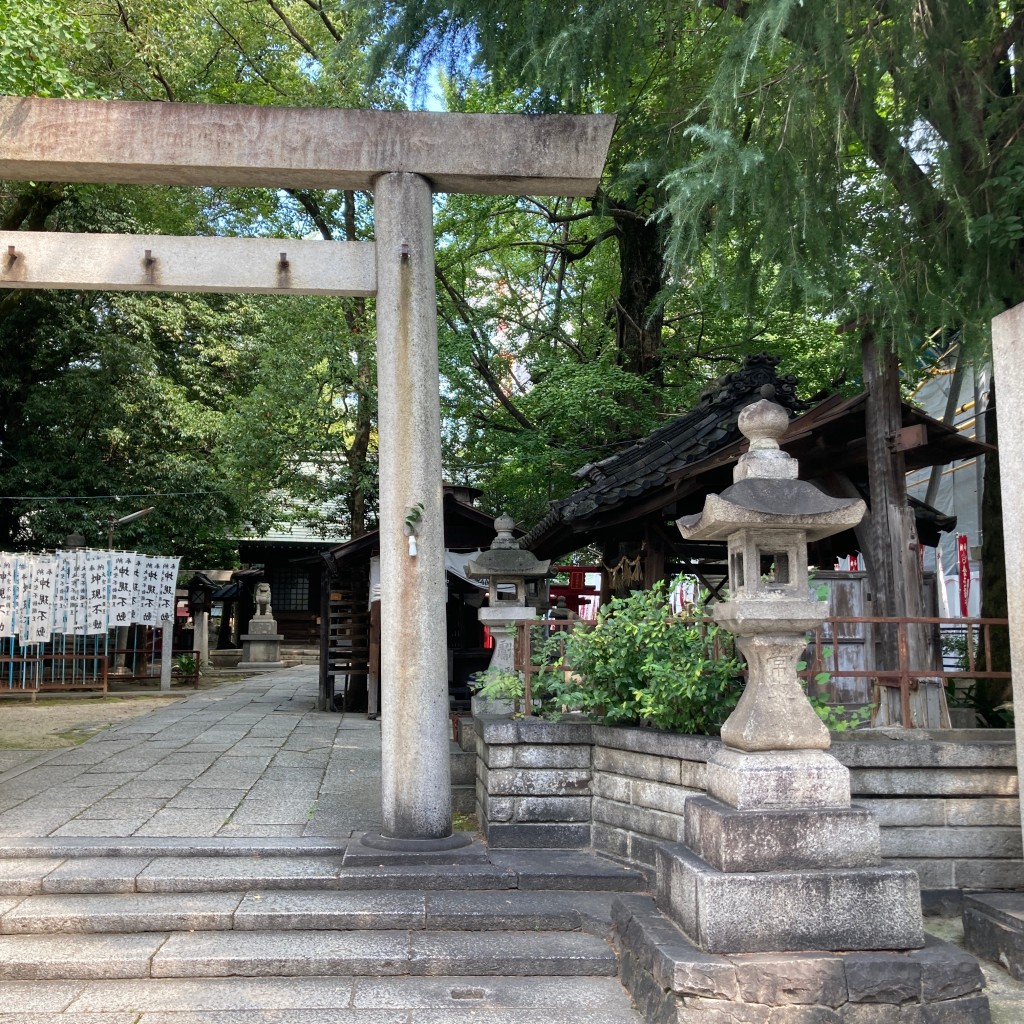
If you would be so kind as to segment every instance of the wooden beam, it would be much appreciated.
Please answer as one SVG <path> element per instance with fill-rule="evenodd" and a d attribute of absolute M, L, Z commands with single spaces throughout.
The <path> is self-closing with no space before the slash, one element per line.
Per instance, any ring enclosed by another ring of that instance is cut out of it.
<path fill-rule="evenodd" d="M 70 182 L 243 186 L 370 190 L 380 174 L 407 170 L 428 178 L 434 191 L 481 194 L 593 195 L 599 182 L 616 118 L 602 115 L 510 115 L 272 107 L 233 105 L 0 97 L 0 178 Z"/>
<path fill-rule="evenodd" d="M 338 242 L 232 237 L 182 237 L 157 235 L 76 234 L 56 232 L 0 232 L 0 287 L 92 290 L 236 292 L 354 296 L 368 296 L 376 293 L 375 245 L 371 242 Z"/>

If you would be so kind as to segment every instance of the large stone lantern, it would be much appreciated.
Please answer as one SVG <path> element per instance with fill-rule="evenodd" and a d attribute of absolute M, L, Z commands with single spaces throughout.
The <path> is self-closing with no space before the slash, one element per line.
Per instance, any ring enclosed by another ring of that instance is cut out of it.
<path fill-rule="evenodd" d="M 829 733 L 805 697 L 796 674 L 796 664 L 807 643 L 806 634 L 824 620 L 824 606 L 809 589 L 807 544 L 855 526 L 866 511 L 863 501 L 835 499 L 797 477 L 798 462 L 780 449 L 778 442 L 789 424 L 786 410 L 766 399 L 745 407 L 738 418 L 739 430 L 752 441 L 748 453 L 741 457 L 734 471 L 734 484 L 719 495 L 709 495 L 701 514 L 679 519 L 677 525 L 685 539 L 728 541 L 729 598 L 711 609 L 716 621 L 736 636 L 736 641 L 748 664 L 748 682 L 739 704 L 721 730 L 724 744 L 743 751 L 828 749 Z"/>
<path fill-rule="evenodd" d="M 807 543 L 854 526 L 864 514 L 863 501 L 833 499 L 797 477 L 798 464 L 777 445 L 789 423 L 785 409 L 764 399 L 744 408 L 737 423 L 751 445 L 734 470 L 734 483 L 719 495 L 708 496 L 702 513 L 677 521 L 685 538 L 728 542 L 731 595 L 712 610 L 716 621 L 732 633 L 749 666 L 744 695 L 722 729 L 722 744 L 708 754 L 707 795 L 686 799 L 684 844 L 665 844 L 658 850 L 658 902 L 698 947 L 707 952 L 730 953 L 807 950 L 908 950 L 924 942 L 917 876 L 880 864 L 880 828 L 866 809 L 851 806 L 849 770 L 826 752 L 831 738 L 801 690 L 795 664 L 807 642 L 807 631 L 822 622 L 824 604 L 811 595 L 807 564 Z"/>
<path fill-rule="evenodd" d="M 510 516 L 500 516 L 493 521 L 497 535 L 490 548 L 482 553 L 474 560 L 467 563 L 466 572 L 471 579 L 488 579 L 489 606 L 480 609 L 478 616 L 481 623 L 488 627 L 495 639 L 495 645 L 489 667 L 510 672 L 515 671 L 515 638 L 519 623 L 538 619 L 538 612 L 528 601 L 527 584 L 548 576 L 550 561 L 537 559 L 530 551 L 520 548 L 512 533 L 514 521 Z"/>

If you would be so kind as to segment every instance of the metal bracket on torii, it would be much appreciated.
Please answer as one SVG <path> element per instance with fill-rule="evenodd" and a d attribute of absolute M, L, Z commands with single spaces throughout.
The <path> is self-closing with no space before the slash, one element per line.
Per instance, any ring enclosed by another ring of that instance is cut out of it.
<path fill-rule="evenodd" d="M 443 539 L 439 394 L 432 196 L 434 192 L 509 195 L 588 196 L 597 190 L 614 124 L 611 116 L 450 114 L 429 112 L 314 109 L 0 97 L 0 178 L 68 182 L 373 190 L 375 242 L 347 242 L 16 232 L 0 232 L 0 287 L 17 288 L 255 292 L 283 294 L 376 295 L 379 405 L 382 675 L 387 694 L 382 716 L 382 804 L 383 842 L 428 847 L 450 843 L 451 823 Z M 417 526 L 417 555 L 411 556 L 403 526 L 407 508 L 423 507 Z"/>

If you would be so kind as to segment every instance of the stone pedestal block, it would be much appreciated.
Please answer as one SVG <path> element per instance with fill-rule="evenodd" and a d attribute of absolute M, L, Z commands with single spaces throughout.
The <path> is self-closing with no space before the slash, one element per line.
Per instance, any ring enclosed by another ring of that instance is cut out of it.
<path fill-rule="evenodd" d="M 283 663 L 280 659 L 280 647 L 284 635 L 277 633 L 277 622 L 271 618 L 257 616 L 250 620 L 248 633 L 241 636 L 243 646 L 241 660 L 237 667 L 245 669 L 251 668 L 264 669 L 283 667 Z"/>
<path fill-rule="evenodd" d="M 720 955 L 697 950 L 643 895 L 621 894 L 612 904 L 614 938 L 620 951 L 620 975 L 644 1020 L 673 1024 L 901 1024 L 989 1024 L 991 1017 L 983 989 L 984 980 L 976 959 L 954 946 L 928 935 L 922 948 L 908 951 L 848 952 L 810 951 Z"/>
<path fill-rule="evenodd" d="M 708 760 L 707 783 L 709 796 L 729 806 L 742 810 L 755 809 L 841 808 L 850 806 L 850 785 L 848 769 L 823 751 L 811 750 L 747 753 L 722 746 L 711 753 Z"/>
<path fill-rule="evenodd" d="M 688 848 L 713 868 L 725 872 L 750 872 L 821 868 L 849 868 L 877 866 L 880 862 L 880 830 L 872 815 L 864 809 L 789 810 L 773 811 L 738 811 L 705 797 L 691 797 L 685 803 L 685 842 Z"/>
<path fill-rule="evenodd" d="M 806 950 L 907 950 L 924 945 L 918 878 L 914 872 L 877 867 L 726 873 L 709 866 L 681 844 L 663 844 L 658 851 L 658 905 L 702 951 L 716 953 L 745 953 Z"/>

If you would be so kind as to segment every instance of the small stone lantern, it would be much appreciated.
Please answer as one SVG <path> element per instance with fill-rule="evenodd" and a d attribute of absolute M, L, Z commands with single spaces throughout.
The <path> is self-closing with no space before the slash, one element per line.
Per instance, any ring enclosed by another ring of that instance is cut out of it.
<path fill-rule="evenodd" d="M 738 706 L 722 728 L 721 737 L 726 746 L 745 751 L 828 749 L 829 733 L 807 700 L 796 675 L 796 663 L 807 642 L 806 633 L 824 621 L 824 606 L 810 590 L 807 562 L 807 544 L 855 526 L 866 511 L 863 501 L 833 498 L 798 477 L 798 462 L 779 448 L 778 442 L 789 425 L 785 408 L 763 399 L 741 410 L 738 429 L 752 442 L 734 470 L 734 484 L 719 495 L 708 495 L 702 513 L 676 521 L 685 539 L 728 541 L 730 595 L 711 610 L 716 621 L 732 633 L 749 666 L 748 681 Z"/>
<path fill-rule="evenodd" d="M 493 521 L 497 535 L 490 548 L 482 553 L 474 560 L 467 563 L 466 572 L 471 579 L 488 579 L 489 607 L 482 607 L 478 613 L 479 621 L 489 629 L 494 637 L 495 645 L 489 667 L 515 673 L 515 641 L 518 623 L 538 619 L 537 609 L 528 603 L 528 583 L 538 581 L 548 575 L 550 560 L 539 561 L 530 551 L 520 548 L 512 534 L 514 520 L 508 516 L 500 516 Z"/>

